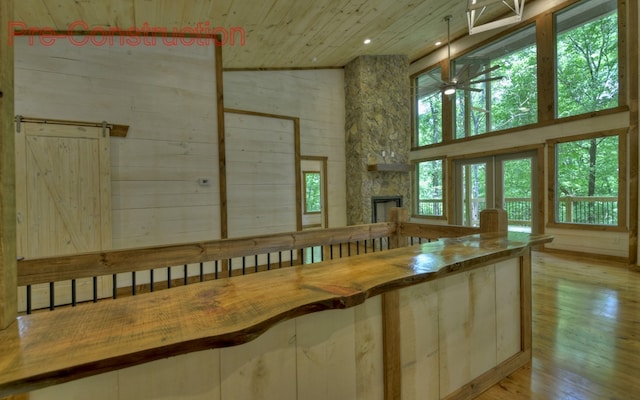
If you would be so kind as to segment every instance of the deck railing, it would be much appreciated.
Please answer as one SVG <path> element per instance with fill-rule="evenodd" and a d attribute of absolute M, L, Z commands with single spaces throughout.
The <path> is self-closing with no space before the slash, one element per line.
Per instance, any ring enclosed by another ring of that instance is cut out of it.
<path fill-rule="evenodd" d="M 58 307 L 140 294 L 187 284 L 310 263 L 386 250 L 404 245 L 393 242 L 403 240 L 407 245 L 447 237 L 462 236 L 479 232 L 479 228 L 444 225 L 429 225 L 409 223 L 405 220 L 327 229 L 284 233 L 252 237 L 217 240 L 204 242 L 108 251 L 32 259 L 22 259 L 18 261 L 18 283 L 19 311 L 26 313 L 41 309 L 53 310 Z"/>
<path fill-rule="evenodd" d="M 618 197 L 570 196 L 563 196 L 558 198 L 557 222 L 566 223 L 583 223 L 603 225 L 617 225 L 618 211 Z M 507 213 L 510 225 L 517 226 L 530 227 L 532 218 L 532 200 L 528 197 L 510 197 L 504 199 L 503 207 Z M 440 199 L 419 199 L 419 215 L 442 215 L 444 202 Z M 471 203 L 471 224 L 475 225 L 479 224 L 479 211 L 486 207 L 485 198 L 472 198 Z"/>

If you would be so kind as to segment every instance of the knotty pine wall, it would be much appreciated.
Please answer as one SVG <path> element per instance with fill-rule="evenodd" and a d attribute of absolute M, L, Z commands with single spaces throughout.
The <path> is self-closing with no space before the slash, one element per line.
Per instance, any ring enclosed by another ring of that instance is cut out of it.
<path fill-rule="evenodd" d="M 214 48 L 201 46 L 166 47 L 159 41 L 157 46 L 77 46 L 66 40 L 58 40 L 51 47 L 30 43 L 28 37 L 19 37 L 15 44 L 16 114 L 31 117 L 125 124 L 130 126 L 127 138 L 111 138 L 113 248 L 120 248 L 206 240 L 220 238 L 220 200 L 218 164 L 216 94 Z M 329 226 L 345 226 L 344 82 L 342 69 L 333 70 L 232 72 L 224 73 L 225 107 L 300 118 L 301 155 L 328 157 L 329 209 Z M 246 232 L 255 222 L 244 213 L 240 220 L 229 214 L 236 232 Z M 199 186 L 198 178 L 208 178 L 209 186 Z M 295 219 L 295 208 L 290 211 Z"/>

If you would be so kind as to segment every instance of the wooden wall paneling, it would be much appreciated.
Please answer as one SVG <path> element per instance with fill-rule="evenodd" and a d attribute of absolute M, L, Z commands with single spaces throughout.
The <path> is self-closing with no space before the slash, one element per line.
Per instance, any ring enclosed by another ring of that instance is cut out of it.
<path fill-rule="evenodd" d="M 62 400 L 86 398 L 89 392 L 92 400 L 112 400 L 119 399 L 118 389 L 119 371 L 113 371 L 104 374 L 96 375 L 62 384 L 48 387 L 43 389 L 33 391 L 28 394 L 28 400 Z"/>
<path fill-rule="evenodd" d="M 194 400 L 219 400 L 221 395 L 220 368 L 220 349 L 196 352 L 186 355 L 181 355 L 144 364 L 117 371 L 118 377 L 118 400 L 126 400 L 185 399 Z"/>
<path fill-rule="evenodd" d="M 464 272 L 437 281 L 438 285 L 439 348 L 440 352 L 440 397 L 444 397 L 460 387 L 471 379 L 470 344 L 471 327 L 469 322 L 471 315 L 471 300 L 469 290 L 469 272 Z"/>
<path fill-rule="evenodd" d="M 495 291 L 496 325 L 498 334 L 496 337 L 496 362 L 500 363 L 508 359 L 521 350 L 521 296 L 521 286 L 514 283 L 520 282 L 521 275 L 519 259 L 509 259 L 495 264 Z"/>
<path fill-rule="evenodd" d="M 14 146 L 15 136 L 13 119 L 14 119 L 14 46 L 9 44 L 7 27 L 14 16 L 14 0 L 0 1 L 0 30 L 0 222 L 0 329 L 4 329 L 14 322 L 16 316 L 17 300 L 16 288 L 17 284 L 16 249 L 16 208 L 14 191 L 15 187 L 15 159 Z"/>
<path fill-rule="evenodd" d="M 345 125 L 344 115 L 345 111 L 344 100 L 344 73 L 342 69 L 318 70 L 265 71 L 224 71 L 224 100 L 226 107 L 234 109 L 252 110 L 267 114 L 296 116 L 300 121 L 300 151 L 306 157 L 328 157 L 327 174 L 329 185 L 328 226 L 344 226 L 346 222 L 346 186 L 344 129 Z"/>
<path fill-rule="evenodd" d="M 252 113 L 227 111 L 225 115 L 225 133 L 227 184 L 228 231 L 230 237 L 238 237 L 299 230 L 301 224 L 300 205 L 301 201 L 299 152 L 296 148 L 295 119 Z"/>
<path fill-rule="evenodd" d="M 496 320 L 496 280 L 494 264 L 485 267 L 472 270 L 469 274 L 470 312 L 470 330 L 469 334 L 470 352 L 469 356 L 470 366 L 470 378 L 474 379 L 497 365 L 496 356 L 496 344 L 498 334 Z"/>
<path fill-rule="evenodd" d="M 221 371 L 221 399 L 228 399 L 296 400 L 296 338 L 295 323 L 292 319 L 276 325 L 252 341 L 238 346 L 224 348 L 220 349 Z"/>
<path fill-rule="evenodd" d="M 402 365 L 402 398 L 408 400 L 432 400 L 439 399 L 439 366 L 438 302 L 437 283 L 433 281 L 413 286 L 400 290 L 400 316 L 401 348 L 400 353 Z"/>
<path fill-rule="evenodd" d="M 381 297 L 377 296 L 370 299 L 364 303 L 354 308 L 355 312 L 355 320 L 356 350 L 355 354 L 356 366 L 356 395 L 355 400 L 384 400 L 383 353 L 382 320 L 381 305 Z"/>
<path fill-rule="evenodd" d="M 62 39 L 50 47 L 29 44 L 26 36 L 16 40 L 16 51 L 20 56 L 16 63 L 17 114 L 73 120 L 113 120 L 130 126 L 128 138 L 112 139 L 111 170 L 116 194 L 113 200 L 113 246 L 117 248 L 215 239 L 219 237 L 219 217 L 217 136 L 213 131 L 217 125 L 216 111 L 211 105 L 217 102 L 214 46 L 163 46 L 160 39 L 157 46 L 114 46 L 105 51 L 105 46 L 74 46 Z M 209 178 L 210 187 L 198 186 L 198 178 Z M 179 191 L 185 191 L 181 204 L 177 204 Z"/>
<path fill-rule="evenodd" d="M 300 317 L 296 319 L 297 387 L 297 399 L 314 400 L 339 399 L 356 399 L 356 358 L 354 319 L 354 308 L 342 310 L 331 310 Z"/>

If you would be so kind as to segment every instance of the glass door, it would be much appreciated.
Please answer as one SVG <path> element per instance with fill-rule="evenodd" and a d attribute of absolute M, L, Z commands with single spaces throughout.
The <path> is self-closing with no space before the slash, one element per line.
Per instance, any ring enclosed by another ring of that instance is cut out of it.
<path fill-rule="evenodd" d="M 454 224 L 470 226 L 479 226 L 479 212 L 486 208 L 501 208 L 507 211 L 510 230 L 529 232 L 536 231 L 538 208 L 538 190 L 534 190 L 534 182 L 537 182 L 537 151 L 484 157 L 480 158 L 461 160 L 455 162 L 454 192 L 455 200 Z"/>

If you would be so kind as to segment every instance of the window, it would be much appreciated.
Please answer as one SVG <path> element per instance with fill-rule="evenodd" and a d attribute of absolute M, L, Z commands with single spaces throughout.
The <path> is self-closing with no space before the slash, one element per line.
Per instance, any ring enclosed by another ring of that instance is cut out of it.
<path fill-rule="evenodd" d="M 320 185 L 321 181 L 321 176 L 320 172 L 314 171 L 306 171 L 303 173 L 304 177 L 304 191 L 305 195 L 304 200 L 304 210 L 305 214 L 320 213 L 321 211 L 321 189 Z"/>
<path fill-rule="evenodd" d="M 549 146 L 552 152 L 551 157 L 555 162 L 555 194 L 553 215 L 555 223 L 562 223 L 617 226 L 621 224 L 620 211 L 623 207 L 619 203 L 621 183 L 621 177 L 619 169 L 621 149 L 620 137 L 617 133 L 583 138 L 578 140 L 566 141 L 562 139 Z"/>
<path fill-rule="evenodd" d="M 417 214 L 425 216 L 444 216 L 444 209 L 443 186 L 444 182 L 443 165 L 443 159 L 432 160 L 419 162 L 416 164 L 418 180 L 418 187 L 416 192 L 418 196 L 417 203 Z"/>
<path fill-rule="evenodd" d="M 611 108 L 618 106 L 619 79 L 618 74 L 618 33 L 617 6 L 616 0 L 589 0 L 580 2 L 575 6 L 558 13 L 555 17 L 556 32 L 557 72 L 556 80 L 557 104 L 557 117 L 561 118 Z"/>
<path fill-rule="evenodd" d="M 471 86 L 472 90 L 458 90 L 455 95 L 455 138 L 461 138 L 536 123 L 538 111 L 537 86 L 537 54 L 535 25 L 530 25 L 506 37 L 456 59 L 453 67 L 455 79 L 467 82 L 479 81 Z M 478 75 L 492 67 L 497 68 L 490 72 Z M 485 80 L 496 77 L 502 77 L 502 79 L 490 81 Z"/>
<path fill-rule="evenodd" d="M 443 137 L 442 132 L 442 97 L 440 89 L 441 83 L 441 68 L 436 68 L 416 77 L 414 83 L 415 87 L 414 94 L 416 99 L 415 106 L 415 113 L 416 117 L 415 126 L 416 136 L 415 143 L 419 146 L 424 146 L 442 142 Z"/>

